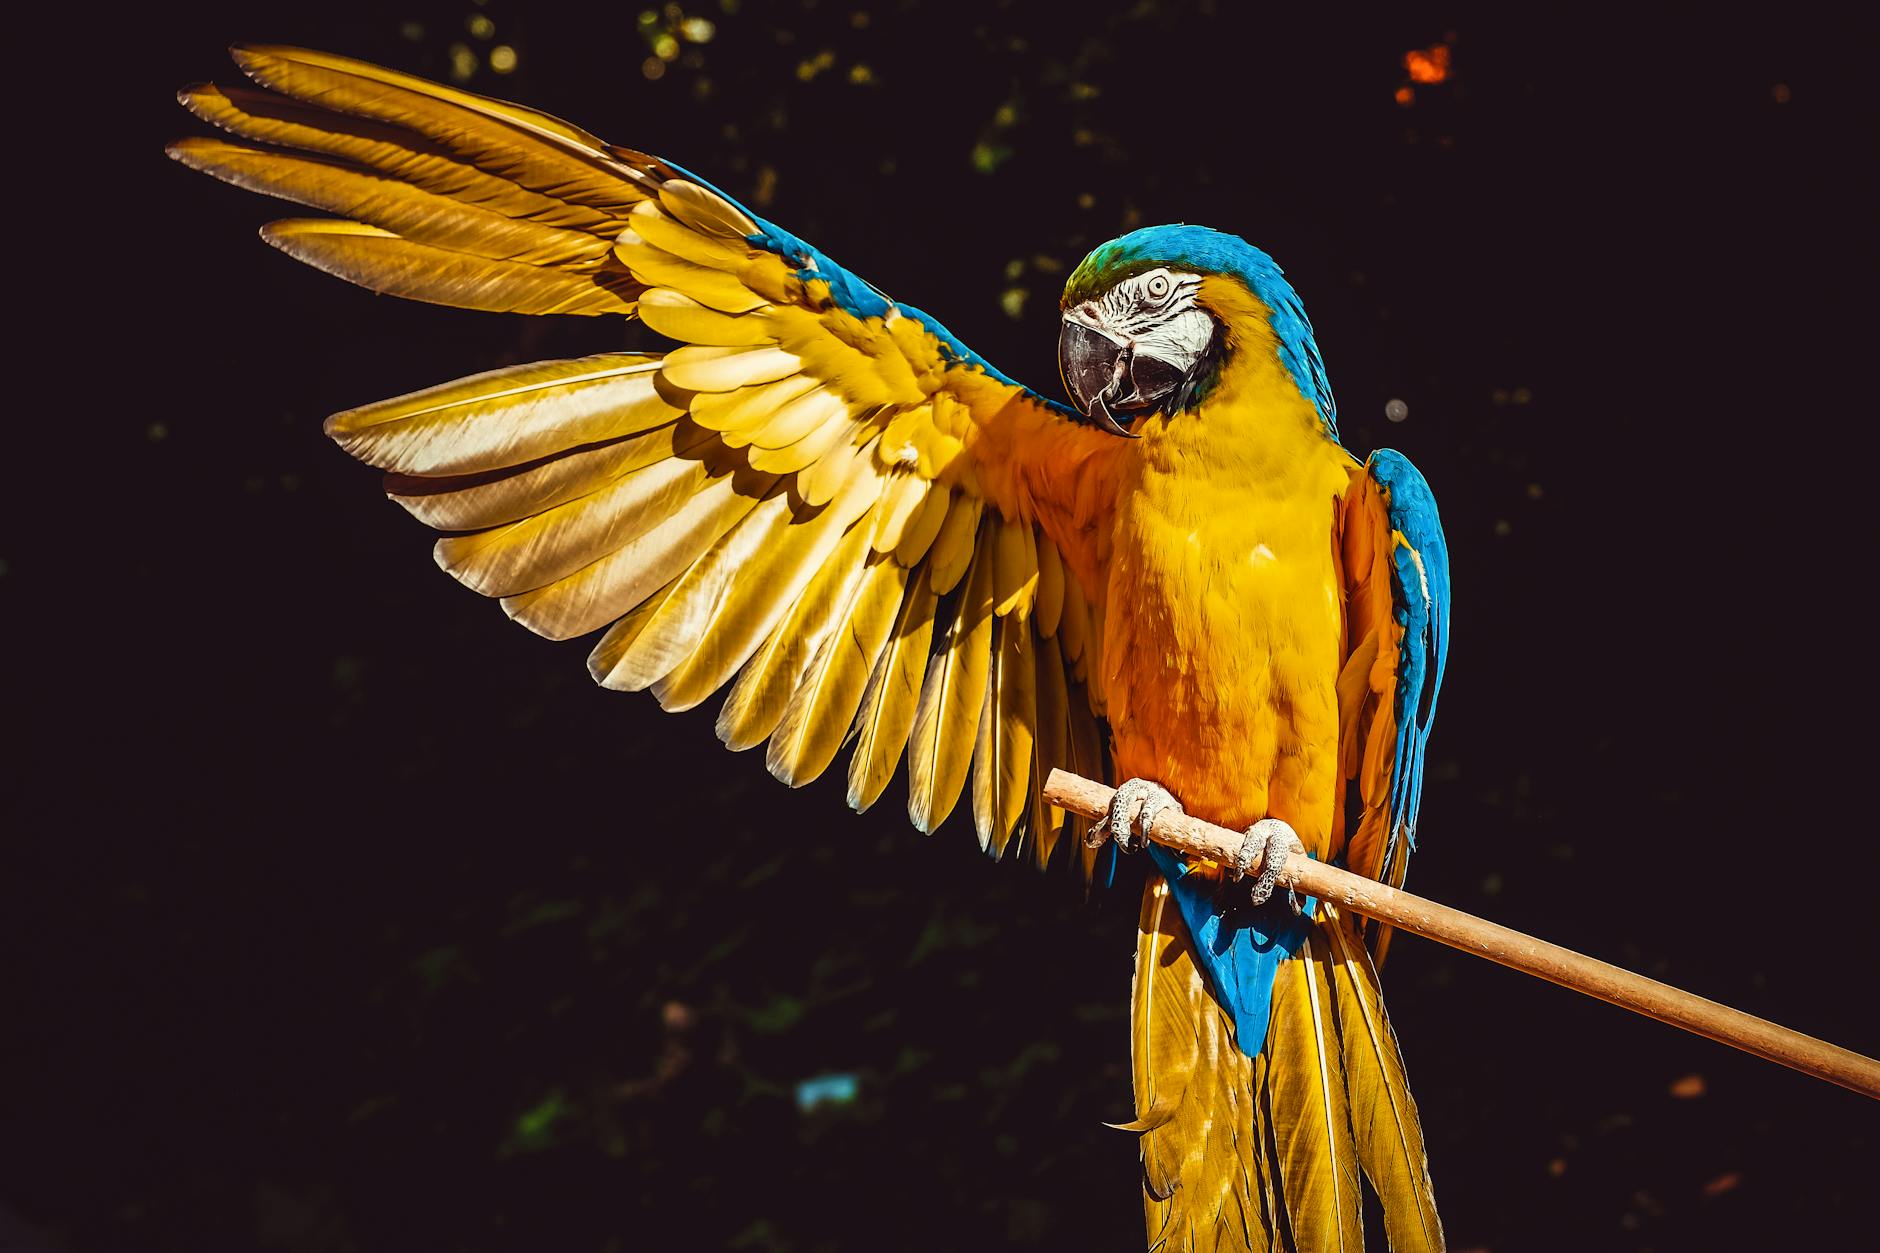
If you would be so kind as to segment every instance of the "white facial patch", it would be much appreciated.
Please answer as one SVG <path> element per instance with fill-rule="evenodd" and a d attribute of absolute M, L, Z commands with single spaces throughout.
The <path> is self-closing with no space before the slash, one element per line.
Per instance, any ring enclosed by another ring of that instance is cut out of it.
<path fill-rule="evenodd" d="M 1194 361 L 1207 350 L 1214 331 L 1213 318 L 1197 304 L 1202 275 L 1159 267 L 1121 281 L 1101 295 L 1070 310 L 1066 316 L 1102 332 L 1115 340 L 1132 344 L 1138 349 L 1172 362 Z"/>

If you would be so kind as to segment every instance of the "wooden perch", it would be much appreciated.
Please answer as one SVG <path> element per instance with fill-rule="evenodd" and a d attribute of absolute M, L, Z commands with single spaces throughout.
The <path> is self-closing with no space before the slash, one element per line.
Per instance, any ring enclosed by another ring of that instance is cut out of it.
<path fill-rule="evenodd" d="M 1880 1062 L 1671 986 L 1315 860 L 1296 855 L 1287 859 L 1276 880 L 1279 885 L 1594 997 L 1831 1082 L 1880 1100 Z M 1194 856 L 1229 864 L 1242 846 L 1243 835 L 1170 809 L 1158 813 L 1147 835 L 1156 842 Z M 1088 819 L 1101 819 L 1108 811 L 1113 789 L 1061 770 L 1053 770 L 1042 792 L 1049 803 Z"/>

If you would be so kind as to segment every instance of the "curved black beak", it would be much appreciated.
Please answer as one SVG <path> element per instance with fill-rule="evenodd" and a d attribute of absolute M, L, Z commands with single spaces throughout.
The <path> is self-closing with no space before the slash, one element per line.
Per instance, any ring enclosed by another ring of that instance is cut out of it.
<path fill-rule="evenodd" d="M 1133 438 L 1133 434 L 1111 414 L 1110 404 L 1129 390 L 1129 356 L 1125 344 L 1090 326 L 1067 318 L 1061 324 L 1058 358 L 1062 380 L 1077 409 L 1099 426 L 1116 435 Z"/>

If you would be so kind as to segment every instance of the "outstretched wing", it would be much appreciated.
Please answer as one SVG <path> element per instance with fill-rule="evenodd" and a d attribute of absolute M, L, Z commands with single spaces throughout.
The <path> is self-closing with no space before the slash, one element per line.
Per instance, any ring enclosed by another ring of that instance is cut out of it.
<path fill-rule="evenodd" d="M 859 809 L 875 802 L 905 752 L 914 825 L 937 828 L 971 781 L 971 807 L 982 846 L 1000 853 L 1023 831 L 1041 863 L 1073 819 L 1043 803 L 1038 786 L 1054 765 L 1102 778 L 1100 550 L 1112 439 L 998 373 L 925 314 L 889 300 L 820 253 L 670 163 L 612 146 L 548 116 L 345 59 L 288 48 L 237 48 L 239 66 L 271 92 L 201 86 L 182 93 L 192 111 L 253 144 L 189 138 L 171 148 L 178 160 L 230 182 L 344 216 L 272 223 L 263 236 L 299 259 L 377 291 L 464 307 L 518 312 L 634 315 L 683 346 L 665 355 L 617 353 L 503 369 L 333 416 L 326 429 L 349 453 L 388 472 L 388 494 L 439 531 L 438 564 L 535 632 L 560 640 L 607 628 L 589 659 L 592 676 L 610 688 L 651 689 L 667 709 L 688 709 L 729 685 L 717 732 L 735 750 L 767 742 L 771 773 L 795 786 L 818 776 L 850 739 L 849 800 Z"/>
<path fill-rule="evenodd" d="M 1355 474 L 1342 521 L 1342 563 L 1347 583 L 1349 654 L 1340 683 L 1340 703 L 1347 723 L 1341 744 L 1346 779 L 1354 781 L 1361 804 L 1347 848 L 1347 862 L 1354 872 L 1401 887 L 1415 839 L 1427 745 L 1446 659 L 1450 605 L 1450 576 L 1447 551 L 1433 494 L 1418 470 L 1398 452 L 1382 448 Z"/>

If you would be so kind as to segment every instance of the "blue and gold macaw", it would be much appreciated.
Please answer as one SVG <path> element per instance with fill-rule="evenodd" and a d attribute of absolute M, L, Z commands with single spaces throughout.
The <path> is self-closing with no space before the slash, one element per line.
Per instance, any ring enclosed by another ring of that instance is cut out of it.
<path fill-rule="evenodd" d="M 182 102 L 237 139 L 186 138 L 170 151 L 189 167 L 335 215 L 273 222 L 263 238 L 302 261 L 376 291 L 475 310 L 634 317 L 682 346 L 505 368 L 333 416 L 326 429 L 350 454 L 385 471 L 388 495 L 438 531 L 437 563 L 533 631 L 558 640 L 603 631 L 588 660 L 595 680 L 686 710 L 728 686 L 716 730 L 733 750 L 765 744 L 768 769 L 793 787 L 820 775 L 849 742 L 849 802 L 868 808 L 906 757 L 913 825 L 931 832 L 966 798 L 981 846 L 1047 862 L 1062 844 L 1096 867 L 1086 835 L 1140 836 L 1142 814 L 1178 796 L 1189 812 L 1232 828 L 1283 820 L 1311 855 L 1399 884 L 1413 845 L 1424 755 L 1445 658 L 1450 578 L 1432 493 L 1408 460 L 1384 450 L 1361 464 L 1338 444 L 1331 391 L 1302 306 L 1270 257 L 1233 236 L 1186 225 L 1139 230 L 1096 249 L 1068 280 L 1059 355 L 1073 409 L 1019 386 L 918 309 L 897 302 L 683 169 L 535 112 L 343 58 L 288 48 L 238 47 L 234 59 L 262 89 L 194 86 Z M 1392 1248 L 1441 1249 L 1423 1142 L 1372 958 L 1385 940 L 1326 902 L 1252 904 L 1231 873 L 1152 846 L 1155 867 L 1142 904 L 1132 1017 L 1136 1114 L 1150 1245 L 1170 1249 L 1346 1249 L 1360 1246 L 1361 1171 L 1381 1198 Z M 1136 806 L 1093 831 L 1040 798 L 1039 783 L 1055 767 L 1132 781 Z"/>

